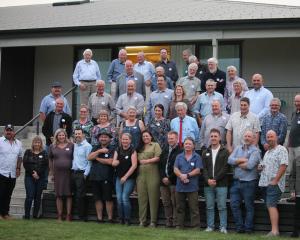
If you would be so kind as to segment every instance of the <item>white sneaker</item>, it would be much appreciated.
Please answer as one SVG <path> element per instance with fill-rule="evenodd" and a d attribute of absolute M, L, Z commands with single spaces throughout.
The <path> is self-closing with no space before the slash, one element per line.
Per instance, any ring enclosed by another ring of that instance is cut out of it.
<path fill-rule="evenodd" d="M 205 230 L 205 232 L 210 232 L 214 231 L 214 229 L 210 227 L 207 227 Z"/>
<path fill-rule="evenodd" d="M 220 230 L 221 233 L 227 234 L 227 231 L 225 227 L 222 227 Z"/>

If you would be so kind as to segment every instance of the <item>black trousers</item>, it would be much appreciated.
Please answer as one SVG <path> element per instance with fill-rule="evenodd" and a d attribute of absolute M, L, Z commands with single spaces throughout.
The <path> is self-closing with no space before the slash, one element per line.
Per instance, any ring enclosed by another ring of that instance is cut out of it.
<path fill-rule="evenodd" d="M 86 220 L 87 211 L 86 192 L 86 178 L 85 180 L 84 175 L 83 171 L 76 171 L 72 172 L 72 186 L 73 198 L 77 206 L 79 217 L 82 220 Z"/>
<path fill-rule="evenodd" d="M 6 177 L 0 174 L 0 215 L 4 216 L 9 214 L 9 210 L 11 198 L 12 193 L 14 189 L 16 181 L 16 178 L 14 178 Z"/>

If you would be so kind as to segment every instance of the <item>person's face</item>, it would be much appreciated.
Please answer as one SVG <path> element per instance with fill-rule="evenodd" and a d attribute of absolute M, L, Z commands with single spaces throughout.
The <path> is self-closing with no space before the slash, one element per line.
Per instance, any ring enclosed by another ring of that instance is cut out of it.
<path fill-rule="evenodd" d="M 189 52 L 183 51 L 182 56 L 183 60 L 187 63 L 189 62 L 189 56 L 191 56 L 187 53 Z"/>
<path fill-rule="evenodd" d="M 152 140 L 152 139 L 151 135 L 147 132 L 145 132 L 144 134 L 143 132 L 142 139 L 144 143 L 145 144 L 149 144 Z"/>
<path fill-rule="evenodd" d="M 165 89 L 166 87 L 166 82 L 163 77 L 158 77 L 157 79 L 157 83 L 158 89 Z"/>
<path fill-rule="evenodd" d="M 121 143 L 123 147 L 127 147 L 131 144 L 131 140 L 130 139 L 127 135 L 123 135 L 121 139 Z"/>
<path fill-rule="evenodd" d="M 249 106 L 247 102 L 241 101 L 240 104 L 240 110 L 242 114 L 247 114 L 249 111 Z"/>
<path fill-rule="evenodd" d="M 178 96 L 182 96 L 183 95 L 183 91 L 182 87 L 176 87 L 175 94 Z"/>
<path fill-rule="evenodd" d="M 213 93 L 215 91 L 216 85 L 213 83 L 208 82 L 207 84 L 206 82 L 206 89 L 208 93 Z"/>
<path fill-rule="evenodd" d="M 243 137 L 244 143 L 247 145 L 252 145 L 254 141 L 254 137 L 253 133 L 249 132 L 251 131 L 246 131 Z"/>
<path fill-rule="evenodd" d="M 214 115 L 218 115 L 222 112 L 221 111 L 220 103 L 215 101 L 212 103 L 212 111 Z"/>
<path fill-rule="evenodd" d="M 108 116 L 105 114 L 100 114 L 99 117 L 99 121 L 102 125 L 103 124 L 108 122 Z"/>
<path fill-rule="evenodd" d="M 178 141 L 178 137 L 174 134 L 168 134 L 168 138 L 167 141 L 168 139 L 168 144 L 171 146 L 175 146 L 176 145 Z"/>
<path fill-rule="evenodd" d="M 64 107 L 64 103 L 63 100 L 59 99 L 60 100 L 56 100 L 56 105 L 55 103 L 56 109 L 57 112 L 62 112 Z"/>
<path fill-rule="evenodd" d="M 102 95 L 104 93 L 105 85 L 105 83 L 104 85 L 101 81 L 101 83 L 98 83 L 97 86 L 97 93 Z"/>
<path fill-rule="evenodd" d="M 164 69 L 160 67 L 158 67 L 157 66 L 156 71 L 157 76 L 163 76 L 164 74 Z"/>
<path fill-rule="evenodd" d="M 110 137 L 104 134 L 103 134 L 99 136 L 99 141 L 101 145 L 105 146 L 109 144 L 111 139 L 110 138 Z"/>
<path fill-rule="evenodd" d="M 161 118 L 163 114 L 163 112 L 161 108 L 157 107 L 154 109 L 156 119 L 157 118 Z"/>
<path fill-rule="evenodd" d="M 192 67 L 188 69 L 188 74 L 190 77 L 194 77 L 196 75 L 197 69 L 193 67 Z"/>
<path fill-rule="evenodd" d="M 213 131 L 210 135 L 210 139 L 211 145 L 215 146 L 219 144 L 221 139 L 220 135 L 218 133 L 214 132 Z"/>
<path fill-rule="evenodd" d="M 64 132 L 60 132 L 57 136 L 57 141 L 60 143 L 62 143 L 66 141 L 66 136 Z"/>
<path fill-rule="evenodd" d="M 131 110 L 128 110 L 127 114 L 128 112 L 128 117 L 131 121 L 132 120 L 136 119 L 136 111 L 133 110 L 133 109 L 129 109 Z"/>
<path fill-rule="evenodd" d="M 85 108 L 81 108 L 80 111 L 79 116 L 80 114 L 80 118 L 84 119 L 88 117 L 88 110 Z"/>
<path fill-rule="evenodd" d="M 134 93 L 135 89 L 135 85 L 134 82 L 129 81 L 127 85 L 127 93 L 130 94 Z"/>
<path fill-rule="evenodd" d="M 263 80 L 261 76 L 256 74 L 256 76 L 255 74 L 252 78 L 252 84 L 254 88 L 254 89 L 258 89 L 262 87 L 263 83 Z"/>
<path fill-rule="evenodd" d="M 236 76 L 236 71 L 233 69 L 229 69 L 227 72 L 230 79 L 234 79 Z"/>
<path fill-rule="evenodd" d="M 74 134 L 75 138 L 76 143 L 77 142 L 81 142 L 83 139 L 83 134 L 81 130 L 75 130 Z"/>
<path fill-rule="evenodd" d="M 234 85 L 233 83 L 234 92 L 238 94 L 240 94 L 242 91 L 242 87 L 239 83 L 235 83 Z"/>
<path fill-rule="evenodd" d="M 296 95 L 294 99 L 294 103 L 297 110 L 298 111 L 300 111 L 300 95 Z"/>
<path fill-rule="evenodd" d="M 271 113 L 273 113 L 274 114 L 279 112 L 280 108 L 280 106 L 278 102 L 276 101 L 271 101 L 270 106 Z"/>
<path fill-rule="evenodd" d="M 145 59 L 143 54 L 139 54 L 138 53 L 137 58 L 138 63 L 143 63 Z"/>
<path fill-rule="evenodd" d="M 192 141 L 190 140 L 185 140 L 184 143 L 184 150 L 187 151 L 193 151 L 194 149 L 194 145 Z"/>
<path fill-rule="evenodd" d="M 89 62 L 91 60 L 92 56 L 93 55 L 89 52 L 85 52 L 85 54 L 83 55 L 86 62 Z"/>
<path fill-rule="evenodd" d="M 217 66 L 216 63 L 215 63 L 211 61 L 209 62 L 208 63 L 208 68 L 210 72 L 215 72 L 217 70 Z"/>
<path fill-rule="evenodd" d="M 40 150 L 42 145 L 41 141 L 37 140 L 36 139 L 33 143 L 33 149 L 36 150 Z"/>
<path fill-rule="evenodd" d="M 133 63 L 131 62 L 126 62 L 125 65 L 125 69 L 127 74 L 130 75 L 133 73 Z"/>
<path fill-rule="evenodd" d="M 61 95 L 62 89 L 61 87 L 52 87 L 51 90 L 52 95 L 57 96 Z"/>
<path fill-rule="evenodd" d="M 120 62 L 124 63 L 127 59 L 127 53 L 125 51 L 121 51 L 119 54 L 119 58 Z"/>
<path fill-rule="evenodd" d="M 269 144 L 270 147 L 274 147 L 277 143 L 277 137 L 275 133 L 273 132 L 268 132 L 266 135 L 266 139 L 268 144 Z"/>
<path fill-rule="evenodd" d="M 166 60 L 167 58 L 167 50 L 166 49 L 162 49 L 160 52 L 161 60 Z"/>
<path fill-rule="evenodd" d="M 6 139 L 10 139 L 9 140 L 13 138 L 15 134 L 13 130 L 9 129 L 5 130 L 4 131 L 4 135 Z"/>
<path fill-rule="evenodd" d="M 184 118 L 186 115 L 186 109 L 182 107 L 179 107 L 179 109 L 178 107 L 176 111 L 179 118 Z"/>

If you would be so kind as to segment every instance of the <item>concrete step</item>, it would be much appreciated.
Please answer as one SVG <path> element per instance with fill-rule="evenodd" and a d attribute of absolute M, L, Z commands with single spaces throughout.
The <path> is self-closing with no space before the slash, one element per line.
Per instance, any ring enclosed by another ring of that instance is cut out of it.
<path fill-rule="evenodd" d="M 24 208 L 24 203 L 26 198 L 25 195 L 24 196 L 16 197 L 16 196 L 11 199 L 11 203 L 9 204 L 13 205 L 16 205 L 21 207 L 22 205 Z"/>
<path fill-rule="evenodd" d="M 24 215 L 24 202 L 22 205 L 16 204 L 10 204 L 10 214 L 13 215 L 17 214 L 17 215 L 21 214 Z"/>

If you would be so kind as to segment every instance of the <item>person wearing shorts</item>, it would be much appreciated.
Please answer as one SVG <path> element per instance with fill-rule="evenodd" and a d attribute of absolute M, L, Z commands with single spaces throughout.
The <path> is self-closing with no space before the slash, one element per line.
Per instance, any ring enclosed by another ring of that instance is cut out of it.
<path fill-rule="evenodd" d="M 109 143 L 111 143 L 112 135 L 107 129 L 102 129 L 99 133 L 97 137 L 100 144 L 95 146 L 92 151 L 90 155 L 88 156 L 88 160 L 92 161 L 92 164 L 90 172 L 90 179 L 92 187 L 92 191 L 95 201 L 95 205 L 97 216 L 97 222 L 99 223 L 103 222 L 103 207 L 104 201 L 106 209 L 108 218 L 108 222 L 113 222 L 113 203 L 112 199 L 113 181 L 113 171 L 112 164 L 114 151 L 114 147 Z"/>
<path fill-rule="evenodd" d="M 261 171 L 260 181 L 259 179 L 259 185 L 263 190 L 265 202 L 269 213 L 272 228 L 267 236 L 274 237 L 279 235 L 279 230 L 278 226 L 279 214 L 277 207 L 277 204 L 280 199 L 281 195 L 285 188 L 285 172 L 287 168 L 288 164 L 288 153 L 286 148 L 278 144 L 278 138 L 276 132 L 272 130 L 269 130 L 266 135 L 266 139 L 269 146 L 268 150 L 265 154 L 263 159 L 259 165 L 257 169 Z"/>

